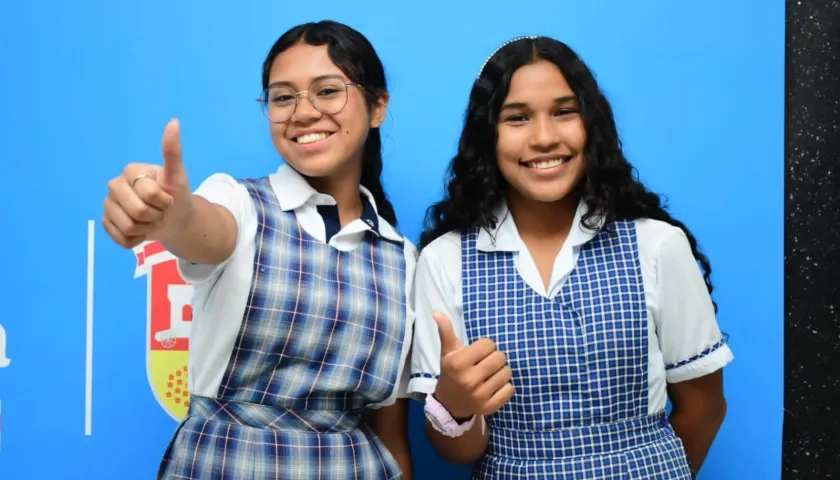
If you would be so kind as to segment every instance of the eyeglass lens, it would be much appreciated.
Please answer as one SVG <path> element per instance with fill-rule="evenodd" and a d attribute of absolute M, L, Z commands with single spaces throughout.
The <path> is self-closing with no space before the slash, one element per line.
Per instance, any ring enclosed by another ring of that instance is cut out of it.
<path fill-rule="evenodd" d="M 299 97 L 308 92 L 309 100 L 314 108 L 324 114 L 334 114 L 340 112 L 347 103 L 347 87 L 340 79 L 324 79 L 312 83 L 307 92 L 297 92 L 289 86 L 279 86 L 270 88 L 264 92 L 262 107 L 264 112 L 270 121 L 277 123 L 285 122 L 293 115 L 301 99 Z"/>

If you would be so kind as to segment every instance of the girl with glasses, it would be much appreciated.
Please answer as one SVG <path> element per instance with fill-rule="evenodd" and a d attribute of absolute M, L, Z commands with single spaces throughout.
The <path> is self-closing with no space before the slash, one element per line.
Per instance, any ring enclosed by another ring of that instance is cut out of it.
<path fill-rule="evenodd" d="M 415 282 L 416 324 L 409 391 L 426 404 L 427 433 L 438 453 L 455 463 L 476 463 L 474 479 L 510 479 L 689 480 L 701 466 L 726 414 L 721 369 L 734 358 L 716 322 L 716 307 L 711 298 L 710 264 L 687 227 L 667 213 L 659 198 L 640 182 L 622 151 L 612 110 L 589 68 L 567 45 L 546 37 L 528 37 L 509 42 L 489 57 L 472 88 L 458 151 L 451 163 L 444 198 L 429 208 Z M 674 406 L 666 416 L 666 399 Z"/>
<path fill-rule="evenodd" d="M 187 416 L 179 426 L 159 468 L 158 479 L 315 480 L 379 480 L 412 478 L 407 432 L 406 361 L 415 317 L 409 300 L 417 251 L 396 229 L 397 219 L 381 183 L 382 162 L 380 130 L 389 101 L 383 65 L 372 45 L 361 33 L 336 22 L 323 21 L 296 26 L 278 38 L 264 62 L 260 103 L 268 119 L 271 138 L 285 164 L 269 176 L 241 180 L 222 173 L 211 176 L 192 194 L 189 188 L 176 120 L 167 125 L 163 140 L 163 165 L 131 164 L 111 182 L 102 225 L 118 244 L 129 248 L 148 240 L 158 240 L 177 258 L 180 274 L 195 287 L 189 361 L 191 402 Z"/>

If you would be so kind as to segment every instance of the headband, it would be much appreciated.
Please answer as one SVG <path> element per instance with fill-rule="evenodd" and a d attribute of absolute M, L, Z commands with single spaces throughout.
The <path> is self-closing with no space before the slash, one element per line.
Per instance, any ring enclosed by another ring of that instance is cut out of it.
<path fill-rule="evenodd" d="M 476 79 L 476 82 L 486 66 L 489 62 L 493 56 L 506 46 L 512 43 L 520 40 L 527 39 L 534 40 L 538 38 L 537 36 L 521 36 L 512 39 L 506 42 L 493 51 L 487 58 L 483 64 Z"/>

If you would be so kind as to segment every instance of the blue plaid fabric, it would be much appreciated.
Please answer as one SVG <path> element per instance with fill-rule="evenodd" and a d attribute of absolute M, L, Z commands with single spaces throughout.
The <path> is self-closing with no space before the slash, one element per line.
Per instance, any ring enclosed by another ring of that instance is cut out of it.
<path fill-rule="evenodd" d="M 386 400 L 395 390 L 406 325 L 405 263 L 402 243 L 390 241 L 371 232 L 356 250 L 341 252 L 309 236 L 298 224 L 294 213 L 282 211 L 267 178 L 242 182 L 253 197 L 258 215 L 255 267 L 249 300 L 242 325 L 216 399 L 193 396 L 187 418 L 182 422 L 164 458 L 158 477 L 162 479 L 243 480 L 343 480 L 350 479 L 381 480 L 402 478 L 402 471 L 387 449 L 364 422 L 363 408 Z"/>
<path fill-rule="evenodd" d="M 478 230 L 462 234 L 462 259 L 464 318 L 469 342 L 490 337 L 508 357 L 516 392 L 508 404 L 487 419 L 490 437 L 487 453 L 474 470 L 473 479 L 516 479 L 679 480 L 692 478 L 682 445 L 663 413 L 648 414 L 648 320 L 634 222 L 619 221 L 583 246 L 574 270 L 555 299 L 547 299 L 536 292 L 518 275 L 512 252 L 481 252 L 476 247 Z"/>

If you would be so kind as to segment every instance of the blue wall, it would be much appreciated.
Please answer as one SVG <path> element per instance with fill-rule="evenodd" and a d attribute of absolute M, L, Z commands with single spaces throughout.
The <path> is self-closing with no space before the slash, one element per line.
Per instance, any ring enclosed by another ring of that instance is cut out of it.
<path fill-rule="evenodd" d="M 6 279 L 0 292 L 10 365 L 0 369 L 0 479 L 13 480 L 68 478 L 144 480 L 152 477 L 176 423 L 155 399 L 147 375 L 147 280 L 135 277 L 136 256 L 110 243 L 99 225 L 107 181 L 131 161 L 159 162 L 161 132 L 170 116 L 181 118 L 186 163 L 195 184 L 216 170 L 238 175 L 262 175 L 279 163 L 257 104 L 262 57 L 279 34 L 295 23 L 328 17 L 349 23 L 370 37 L 385 61 L 391 83 L 392 107 L 384 128 L 387 182 L 405 233 L 416 240 L 425 206 L 438 197 L 444 167 L 454 150 L 469 87 L 485 58 L 502 42 L 521 34 L 548 34 L 569 42 L 589 62 L 614 103 L 627 151 L 647 183 L 668 196 L 674 212 L 694 230 L 713 262 L 722 327 L 730 334 L 736 360 L 725 373 L 730 413 L 700 478 L 762 480 L 780 477 L 783 389 L 783 125 L 784 3 L 761 0 L 688 2 L 648 1 L 528 2 L 533 6 L 512 8 L 510 2 L 486 0 L 480 9 L 451 1 L 399 6 L 396 1 L 246 2 L 78 2 L 32 2 L 0 2 L 0 83 L 4 97 L 0 115 L 0 146 L 6 205 L 0 212 Z M 95 224 L 91 432 L 86 434 L 87 221 Z M 445 466 L 424 442 L 420 408 L 414 408 L 413 440 L 418 479 L 430 478 L 438 467 L 454 473 L 446 478 L 466 478 L 467 471 Z"/>

